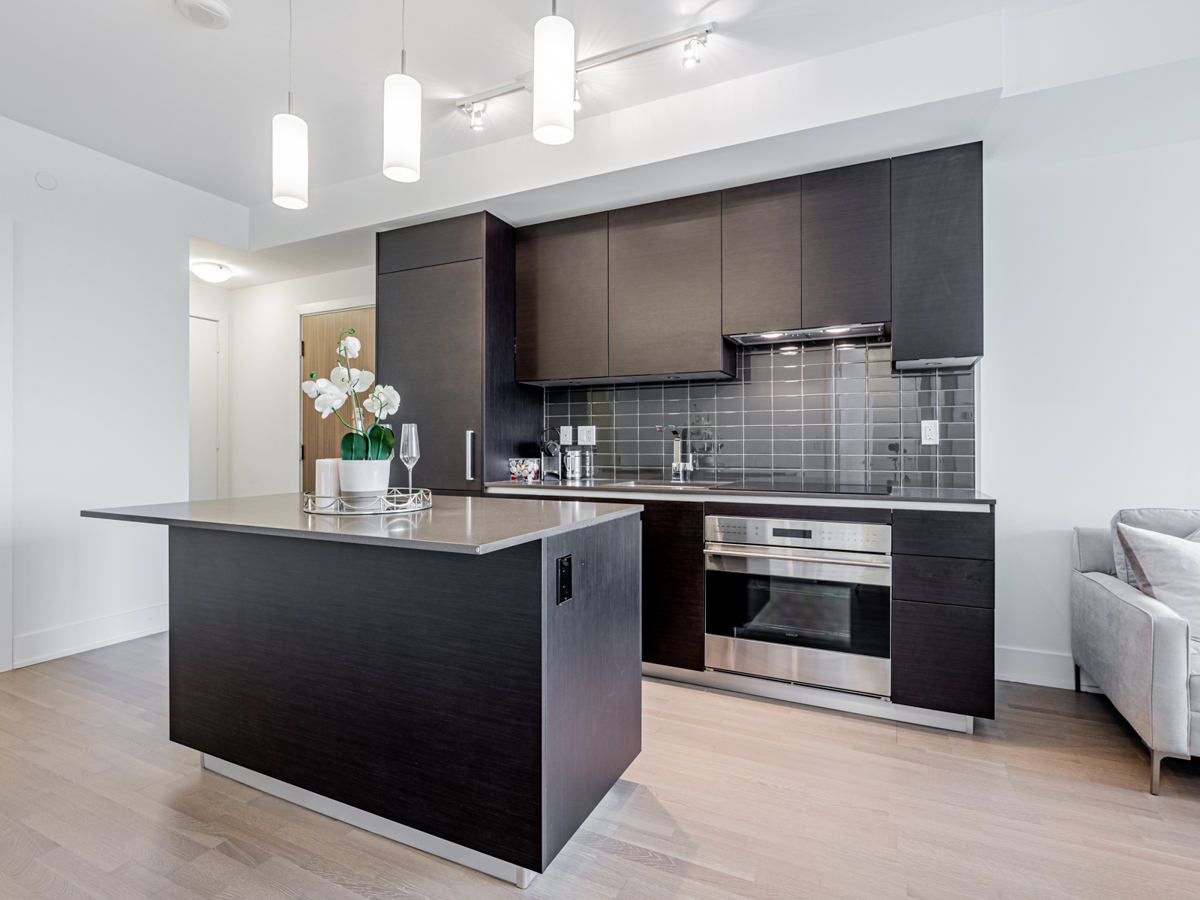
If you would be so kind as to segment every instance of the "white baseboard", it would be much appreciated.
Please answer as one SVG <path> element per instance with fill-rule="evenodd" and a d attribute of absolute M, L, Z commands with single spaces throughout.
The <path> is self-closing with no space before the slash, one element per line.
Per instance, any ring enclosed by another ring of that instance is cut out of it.
<path fill-rule="evenodd" d="M 13 668 L 19 668 L 166 631 L 169 623 L 167 603 L 154 606 L 13 637 Z"/>
<path fill-rule="evenodd" d="M 1032 650 L 1014 647 L 996 646 L 996 676 L 998 680 L 1074 690 L 1074 661 L 1071 654 Z M 1081 675 L 1081 689 L 1095 693 L 1099 688 L 1086 672 Z"/>

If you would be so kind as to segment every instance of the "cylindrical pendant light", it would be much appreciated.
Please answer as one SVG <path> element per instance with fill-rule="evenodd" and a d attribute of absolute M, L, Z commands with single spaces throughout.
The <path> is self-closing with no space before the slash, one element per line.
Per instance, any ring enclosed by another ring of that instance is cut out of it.
<path fill-rule="evenodd" d="M 289 0 L 289 72 L 288 113 L 274 115 L 272 122 L 272 199 L 275 204 L 288 209 L 305 209 L 308 205 L 308 180 L 309 172 L 308 127 L 304 120 L 292 114 L 292 4 Z"/>
<path fill-rule="evenodd" d="M 402 28 L 401 73 L 388 76 L 384 84 L 384 129 L 383 174 L 393 180 L 406 183 L 414 182 L 420 179 L 422 113 L 421 106 L 421 86 L 415 79 L 406 74 L 406 58 L 404 21 L 406 4 L 402 4 Z"/>
<path fill-rule="evenodd" d="M 288 209 L 305 209 L 308 205 L 308 177 L 309 173 L 308 130 L 306 121 L 290 113 L 274 115 L 272 122 L 272 198 L 274 203 Z"/>
<path fill-rule="evenodd" d="M 566 143 L 573 139 L 574 130 L 575 56 L 575 34 L 573 26 L 567 19 L 553 14 L 538 20 L 534 30 L 533 121 L 533 137 L 540 142 L 553 145 Z M 556 2 L 553 9 L 556 14 Z"/>

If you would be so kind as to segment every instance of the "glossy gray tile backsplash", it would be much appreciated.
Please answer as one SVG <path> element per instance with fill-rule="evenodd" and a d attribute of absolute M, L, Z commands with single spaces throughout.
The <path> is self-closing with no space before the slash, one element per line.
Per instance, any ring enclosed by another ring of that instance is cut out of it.
<path fill-rule="evenodd" d="M 591 424 L 597 427 L 596 465 L 598 478 L 670 478 L 672 443 L 655 425 L 687 425 L 691 432 L 697 481 L 770 473 L 854 483 L 895 484 L 913 487 L 975 488 L 975 371 L 893 373 L 890 344 L 884 338 L 782 347 L 747 347 L 738 349 L 738 376 L 732 380 L 554 388 L 546 389 L 545 422 L 548 428 Z M 921 420 L 939 420 L 940 444 L 921 445 Z"/>

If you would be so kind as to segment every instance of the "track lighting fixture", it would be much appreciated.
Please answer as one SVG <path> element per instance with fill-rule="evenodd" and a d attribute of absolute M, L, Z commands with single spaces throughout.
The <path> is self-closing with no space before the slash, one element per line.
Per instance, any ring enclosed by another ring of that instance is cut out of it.
<path fill-rule="evenodd" d="M 684 53 L 682 63 L 685 68 L 692 68 L 701 63 L 701 48 L 707 44 L 707 35 L 703 34 L 692 38 L 684 44 Z"/>
<path fill-rule="evenodd" d="M 576 87 L 574 93 L 574 97 L 573 108 L 575 112 L 581 111 L 582 107 L 579 91 L 578 87 Z"/>
<path fill-rule="evenodd" d="M 473 103 L 464 108 L 464 112 L 469 116 L 469 126 L 471 130 L 478 131 L 484 130 L 483 114 L 486 110 L 486 103 Z"/>

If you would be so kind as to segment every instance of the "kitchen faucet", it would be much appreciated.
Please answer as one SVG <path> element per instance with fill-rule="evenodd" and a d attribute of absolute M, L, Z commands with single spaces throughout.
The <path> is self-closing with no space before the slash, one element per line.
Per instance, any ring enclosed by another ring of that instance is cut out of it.
<path fill-rule="evenodd" d="M 692 454 L 688 428 L 686 426 L 660 425 L 655 428 L 660 432 L 668 431 L 673 435 L 674 441 L 673 445 L 672 482 L 685 482 L 690 481 L 693 469 Z"/>

